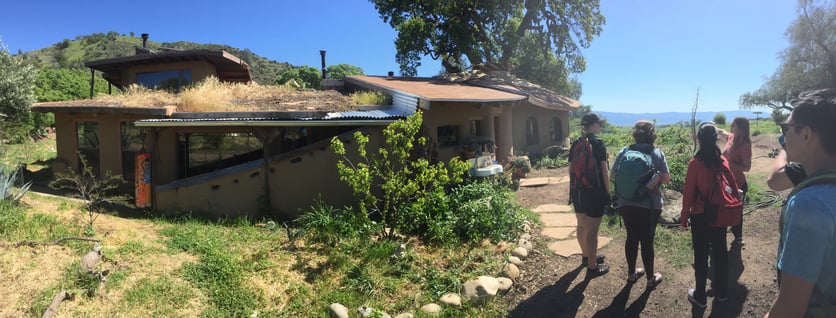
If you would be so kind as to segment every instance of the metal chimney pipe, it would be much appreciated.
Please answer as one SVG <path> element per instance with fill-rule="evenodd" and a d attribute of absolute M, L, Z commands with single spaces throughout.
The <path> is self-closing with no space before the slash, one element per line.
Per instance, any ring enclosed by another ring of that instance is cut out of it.
<path fill-rule="evenodd" d="M 320 50 L 321 60 L 321 65 L 322 79 L 326 79 L 326 73 L 327 71 L 325 61 L 326 50 Z"/>
<path fill-rule="evenodd" d="M 148 39 L 149 35 L 148 33 L 142 33 L 141 35 L 142 41 L 142 45 L 144 49 L 146 47 L 146 43 Z"/>

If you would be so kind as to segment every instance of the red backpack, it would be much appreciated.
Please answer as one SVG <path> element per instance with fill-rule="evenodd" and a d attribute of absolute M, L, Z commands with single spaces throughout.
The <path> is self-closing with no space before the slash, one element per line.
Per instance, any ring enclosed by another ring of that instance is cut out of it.
<path fill-rule="evenodd" d="M 719 227 L 734 226 L 740 224 L 743 210 L 743 203 L 738 184 L 729 168 L 725 165 L 723 165 L 714 171 L 714 180 L 711 192 L 705 197 L 705 214 L 709 224 L 715 227 Z"/>
<path fill-rule="evenodd" d="M 591 144 L 586 136 L 581 136 L 573 143 L 570 149 L 571 155 L 569 159 L 570 163 L 570 185 L 573 190 L 584 189 L 592 189 L 600 186 L 600 180 L 598 166 L 594 157 Z"/>

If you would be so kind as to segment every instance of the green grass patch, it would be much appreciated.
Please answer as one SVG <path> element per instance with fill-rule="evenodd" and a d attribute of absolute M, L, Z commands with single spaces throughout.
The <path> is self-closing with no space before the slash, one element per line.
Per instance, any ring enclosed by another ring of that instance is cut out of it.
<path fill-rule="evenodd" d="M 662 256 L 672 266 L 677 269 L 681 269 L 691 265 L 693 258 L 693 252 L 690 231 L 681 230 L 677 228 L 668 228 L 657 226 L 656 234 L 654 242 L 654 248 L 656 256 Z"/>
<path fill-rule="evenodd" d="M 80 235 L 80 229 L 74 229 L 59 221 L 56 216 L 37 213 L 33 214 L 28 214 L 28 207 L 17 205 L 6 200 L 0 200 L 0 239 L 11 241 L 51 241 L 63 237 Z"/>
<path fill-rule="evenodd" d="M 167 276 L 161 276 L 154 278 L 142 278 L 130 289 L 126 291 L 124 296 L 126 301 L 133 311 L 140 311 L 146 314 L 150 317 L 174 317 L 178 316 L 175 309 L 182 307 L 182 304 L 189 302 L 191 295 L 191 291 L 188 286 L 183 286 Z"/>

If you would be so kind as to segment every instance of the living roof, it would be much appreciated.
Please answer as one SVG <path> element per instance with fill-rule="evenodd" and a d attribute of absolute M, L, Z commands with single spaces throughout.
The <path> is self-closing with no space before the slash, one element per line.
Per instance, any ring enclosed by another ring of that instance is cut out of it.
<path fill-rule="evenodd" d="M 223 82 L 248 82 L 253 81 L 249 66 L 246 62 L 230 53 L 222 50 L 175 50 L 169 49 L 161 52 L 151 52 L 123 57 L 105 59 L 86 62 L 85 66 L 103 73 L 102 77 L 113 85 L 121 89 L 123 88 L 122 71 L 132 66 L 169 64 L 196 61 L 203 61 L 215 65 L 217 76 Z"/>

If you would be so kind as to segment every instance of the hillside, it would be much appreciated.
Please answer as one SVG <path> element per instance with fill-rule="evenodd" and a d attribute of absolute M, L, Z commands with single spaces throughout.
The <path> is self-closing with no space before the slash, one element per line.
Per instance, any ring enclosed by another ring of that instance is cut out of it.
<path fill-rule="evenodd" d="M 137 34 L 126 35 L 111 31 L 110 32 L 76 36 L 74 40 L 67 39 L 42 49 L 26 52 L 19 52 L 20 56 L 40 67 L 67 68 L 84 68 L 84 62 L 94 60 L 135 55 L 135 46 L 142 46 L 142 41 Z M 153 50 L 161 48 L 225 50 L 246 61 L 250 66 L 255 82 L 262 84 L 272 84 L 275 78 L 283 72 L 296 66 L 283 62 L 279 62 L 262 57 L 246 49 L 240 49 L 220 44 L 204 44 L 185 41 L 171 42 L 156 42 L 149 39 L 145 46 Z"/>

